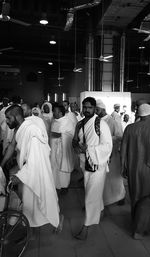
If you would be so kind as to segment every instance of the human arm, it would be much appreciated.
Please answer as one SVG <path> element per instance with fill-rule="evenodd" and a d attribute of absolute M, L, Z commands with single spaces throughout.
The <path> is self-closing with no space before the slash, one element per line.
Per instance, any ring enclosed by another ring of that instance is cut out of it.
<path fill-rule="evenodd" d="M 0 196 L 1 194 L 4 195 L 5 193 L 6 179 L 2 169 L 0 166 Z"/>
<path fill-rule="evenodd" d="M 128 129 L 126 128 L 124 132 L 123 137 L 121 142 L 120 155 L 121 169 L 121 173 L 122 177 L 127 178 L 127 153 L 128 137 Z"/>
<path fill-rule="evenodd" d="M 87 146 L 85 143 L 81 143 L 80 144 L 78 135 L 81 128 L 82 128 L 83 124 L 82 120 L 78 122 L 76 126 L 74 136 L 72 141 L 72 145 L 74 149 L 77 154 L 84 153 L 86 152 Z"/>
<path fill-rule="evenodd" d="M 51 137 L 53 138 L 57 138 L 61 137 L 61 133 L 55 132 L 51 132 Z"/>
<path fill-rule="evenodd" d="M 8 160 L 12 157 L 15 150 L 16 144 L 15 135 L 14 135 L 12 140 L 10 144 L 9 144 L 4 156 L 0 164 L 0 165 L 3 169 L 5 165 Z"/>

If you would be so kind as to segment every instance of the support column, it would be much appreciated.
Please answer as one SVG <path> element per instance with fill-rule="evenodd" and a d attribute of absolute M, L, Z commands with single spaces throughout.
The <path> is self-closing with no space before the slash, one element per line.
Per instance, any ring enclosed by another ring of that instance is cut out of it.
<path fill-rule="evenodd" d="M 125 61 L 125 34 L 124 32 L 121 38 L 120 54 L 120 92 L 123 92 L 124 90 L 124 77 Z"/>
<path fill-rule="evenodd" d="M 107 60 L 109 61 L 107 62 L 103 61 L 102 64 L 102 91 L 107 91 L 111 92 L 112 91 L 113 79 L 113 58 L 111 58 Z M 103 37 L 103 51 L 102 55 L 105 57 L 106 56 L 113 55 L 113 37 L 112 33 L 104 33 Z"/>
<path fill-rule="evenodd" d="M 88 35 L 87 46 L 87 50 L 86 48 L 87 55 L 86 55 L 88 58 L 86 62 L 86 80 L 87 84 L 86 82 L 88 89 L 86 90 L 90 91 L 93 91 L 94 90 L 93 83 L 93 61 L 92 57 L 93 59 L 94 45 L 94 41 L 92 33 L 89 33 Z"/>

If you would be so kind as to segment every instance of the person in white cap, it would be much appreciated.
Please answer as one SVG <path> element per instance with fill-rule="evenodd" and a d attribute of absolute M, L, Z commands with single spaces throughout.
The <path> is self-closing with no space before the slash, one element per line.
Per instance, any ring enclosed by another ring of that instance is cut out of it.
<path fill-rule="evenodd" d="M 124 203 L 125 195 L 125 188 L 123 183 L 123 179 L 120 172 L 121 171 L 120 158 L 120 154 L 119 150 L 122 137 L 122 133 L 120 133 L 120 129 L 118 127 L 117 123 L 111 116 L 106 113 L 106 107 L 102 100 L 98 99 L 96 102 L 96 112 L 98 116 L 108 124 L 112 136 L 113 144 L 113 149 L 110 160 L 109 167 L 109 172 L 107 173 L 103 195 L 104 203 L 105 206 L 112 204 L 116 202 L 119 204 L 123 204 Z"/>
<path fill-rule="evenodd" d="M 145 235 L 150 232 L 150 105 L 145 103 L 140 105 L 138 110 L 138 114 L 140 117 L 140 121 L 127 126 L 124 132 L 121 148 L 122 175 L 128 179 L 129 191 L 131 202 L 131 213 L 133 228 L 132 226 L 133 239 L 141 239 Z"/>
<path fill-rule="evenodd" d="M 120 104 L 116 103 L 115 105 L 114 103 L 114 110 L 111 115 L 113 119 L 117 122 L 118 126 L 118 130 L 119 129 L 121 134 L 123 135 L 122 122 L 121 117 L 119 111 L 120 113 Z"/>

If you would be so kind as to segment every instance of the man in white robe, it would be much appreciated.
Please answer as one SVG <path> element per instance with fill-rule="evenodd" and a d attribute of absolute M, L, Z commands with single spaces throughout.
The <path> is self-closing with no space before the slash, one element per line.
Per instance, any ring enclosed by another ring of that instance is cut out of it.
<path fill-rule="evenodd" d="M 122 122 L 120 114 L 120 104 L 114 104 L 114 110 L 111 115 L 113 119 L 117 122 L 118 128 L 120 132 L 118 133 L 122 134 L 123 137 L 123 135 Z"/>
<path fill-rule="evenodd" d="M 6 117 L 6 121 L 10 129 L 14 128 L 16 132 L 15 136 L 17 152 L 17 158 L 19 169 L 17 173 L 11 177 L 13 184 L 17 184 L 21 185 L 22 191 L 23 212 L 27 218 L 29 222 L 31 227 L 38 227 L 48 223 L 52 224 L 54 227 L 58 227 L 59 223 L 59 209 L 57 195 L 55 188 L 54 181 L 51 168 L 50 157 L 50 148 L 48 144 L 48 138 L 44 136 L 41 129 L 32 122 L 32 120 L 24 120 L 22 107 L 15 105 L 7 109 L 5 113 Z"/>
<path fill-rule="evenodd" d="M 57 189 L 68 189 L 68 187 L 70 183 L 71 172 L 73 171 L 74 165 L 74 153 L 72 145 L 72 141 L 75 129 L 73 123 L 69 118 L 65 116 L 65 110 L 64 106 L 60 105 L 56 106 L 55 105 L 54 108 L 53 112 L 54 118 L 52 122 L 51 129 L 51 138 L 50 142 L 51 148 L 51 162 L 55 183 Z"/>
<path fill-rule="evenodd" d="M 80 154 L 80 162 L 84 175 L 85 199 L 85 215 L 84 224 L 81 231 L 75 237 L 78 239 L 86 239 L 89 225 L 99 224 L 101 211 L 104 209 L 103 196 L 103 192 L 106 174 L 108 170 L 108 164 L 109 158 L 111 154 L 112 148 L 112 139 L 111 135 L 110 130 L 106 122 L 102 120 L 98 122 L 100 122 L 100 136 L 96 134 L 95 123 L 97 115 L 95 113 L 96 104 L 96 100 L 91 97 L 87 97 L 82 101 L 83 113 L 85 118 L 77 123 L 76 129 L 73 141 L 73 145 L 75 150 Z M 89 163 L 90 163 L 92 167 L 95 167 L 95 172 L 91 172 L 86 170 L 85 163 L 85 156 L 89 159 Z M 84 133 L 83 130 L 83 125 L 84 127 Z M 85 143 L 84 140 L 84 136 L 85 138 Z"/>
<path fill-rule="evenodd" d="M 73 122 L 74 126 L 75 127 L 78 121 L 76 116 L 75 113 L 69 110 L 69 101 L 65 100 L 63 101 L 63 105 L 65 109 L 65 116 L 66 116 Z"/>
<path fill-rule="evenodd" d="M 121 134 L 120 128 L 117 123 L 111 116 L 106 113 L 106 107 L 104 103 L 99 99 L 98 99 L 96 103 L 96 112 L 102 120 L 106 121 L 110 129 L 111 134 L 112 136 L 113 144 L 113 148 L 110 160 L 109 167 L 109 171 L 107 174 L 104 189 L 103 197 L 105 206 L 118 202 L 123 204 L 123 200 L 125 197 L 125 189 L 122 176 L 121 175 L 120 151 L 120 147 L 122 136 L 122 132 Z"/>

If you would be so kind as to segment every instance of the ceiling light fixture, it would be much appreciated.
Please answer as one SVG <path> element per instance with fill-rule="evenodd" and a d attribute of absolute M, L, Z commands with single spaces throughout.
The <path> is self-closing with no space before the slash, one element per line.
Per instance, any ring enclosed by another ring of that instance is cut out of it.
<path fill-rule="evenodd" d="M 138 47 L 141 51 L 141 49 L 145 49 L 145 46 L 140 46 Z"/>
<path fill-rule="evenodd" d="M 81 67 L 77 67 L 77 30 L 76 26 L 77 20 L 77 15 L 75 15 L 75 31 L 74 29 L 75 33 L 75 44 L 74 48 L 75 46 L 74 60 L 74 65 L 73 72 L 78 73 L 78 72 L 82 72 L 82 68 Z"/>
<path fill-rule="evenodd" d="M 48 62 L 48 65 L 53 65 L 53 62 Z"/>
<path fill-rule="evenodd" d="M 56 36 L 52 35 L 50 41 L 48 42 L 52 45 L 55 45 L 56 43 L 55 37 Z"/>
<path fill-rule="evenodd" d="M 40 21 L 39 21 L 41 25 L 47 25 L 48 24 L 47 15 L 46 13 L 42 13 L 42 16 Z"/>
<path fill-rule="evenodd" d="M 56 43 L 56 41 L 54 40 L 50 40 L 49 43 L 53 45 L 57 44 Z"/>

